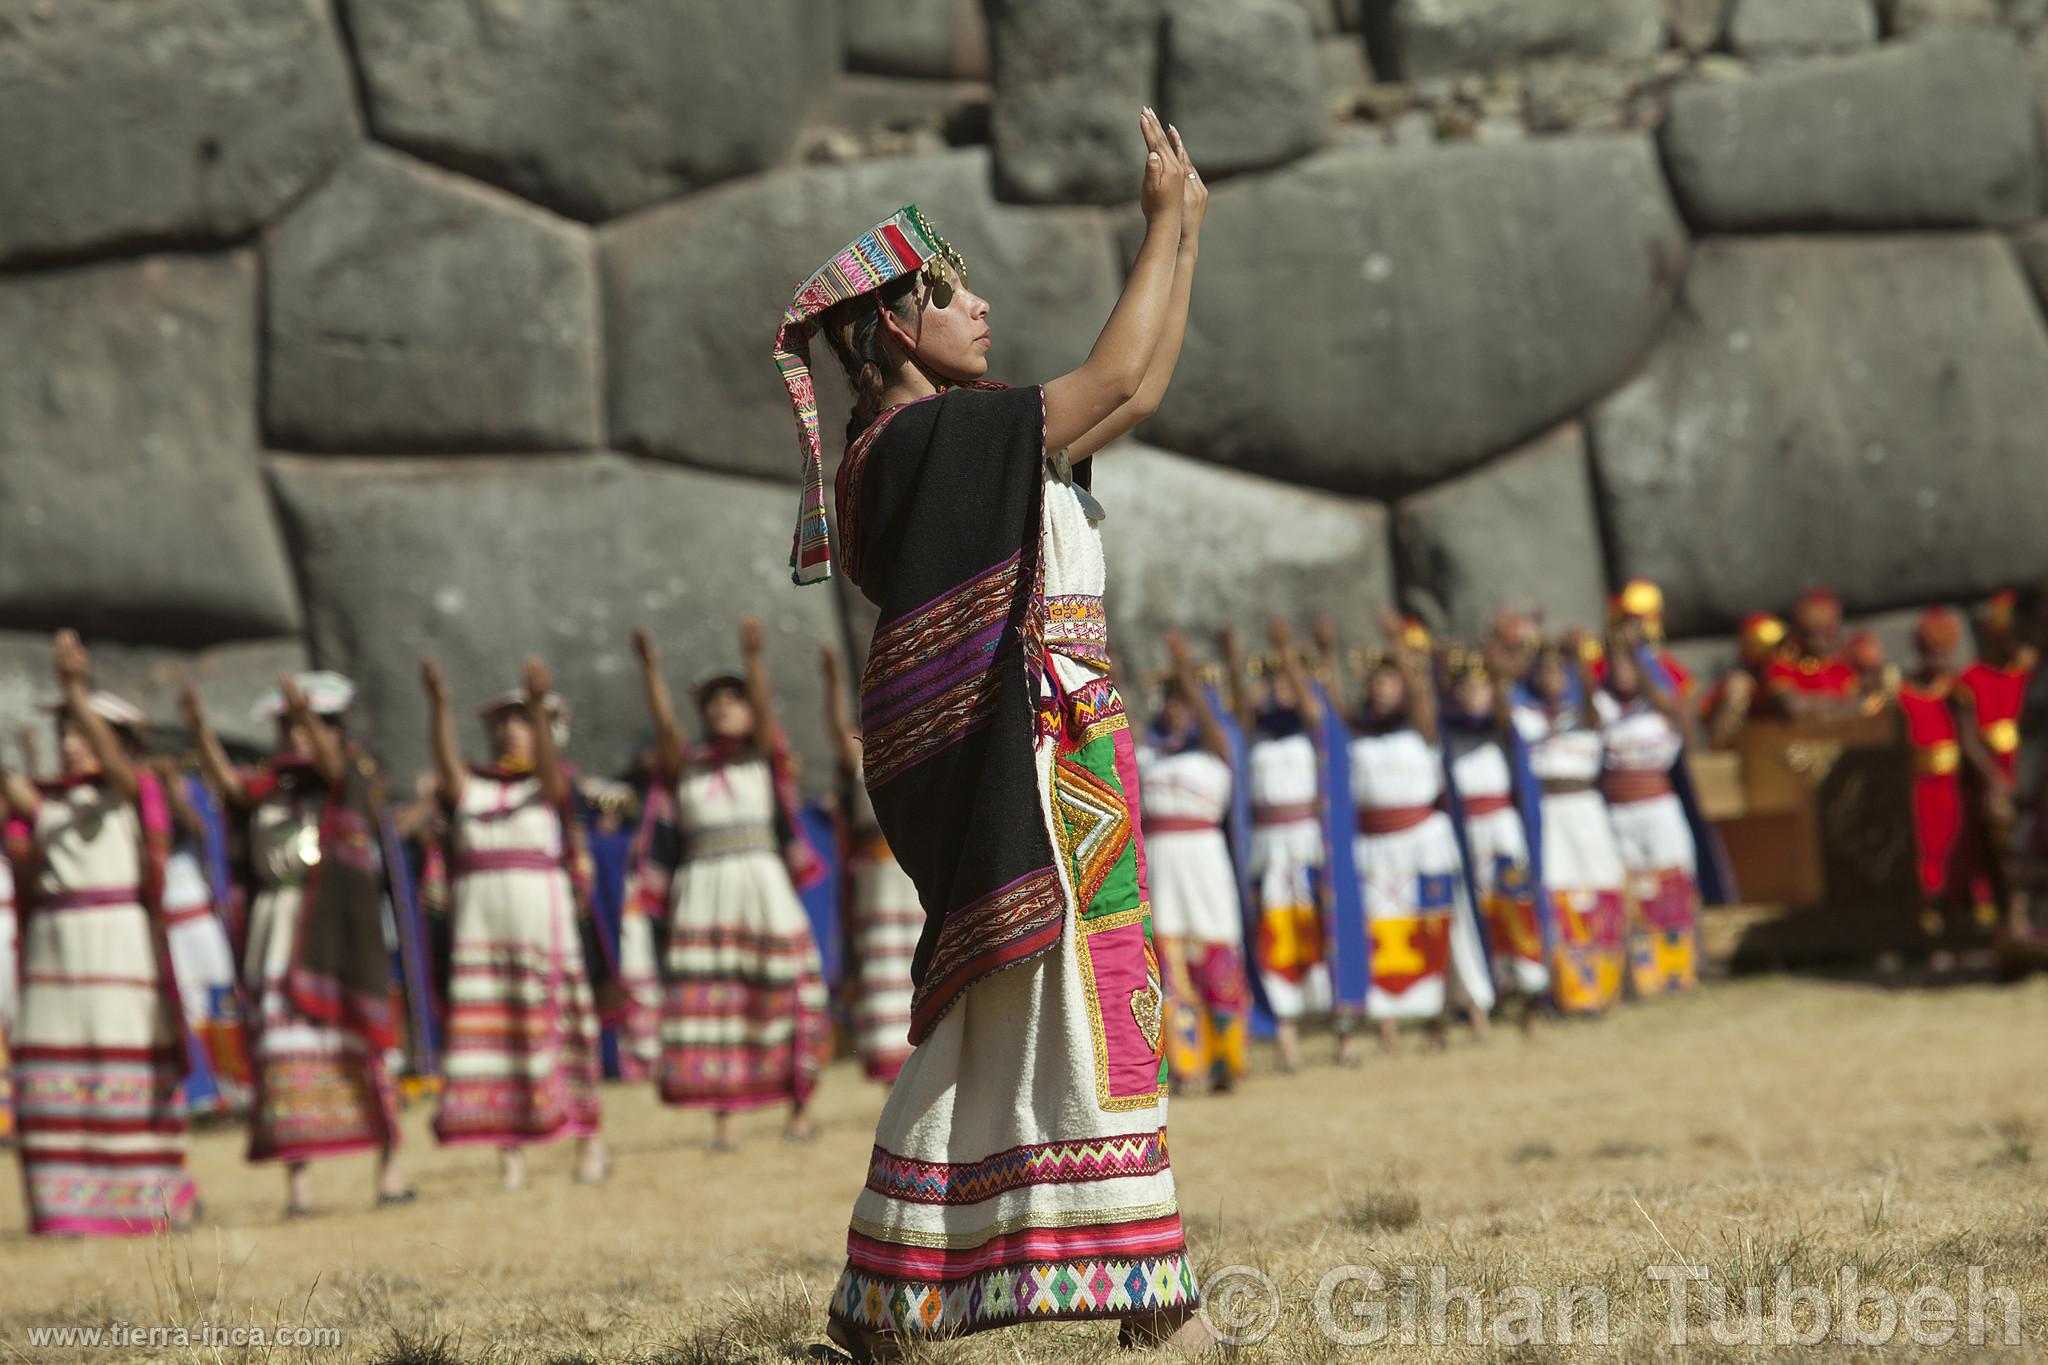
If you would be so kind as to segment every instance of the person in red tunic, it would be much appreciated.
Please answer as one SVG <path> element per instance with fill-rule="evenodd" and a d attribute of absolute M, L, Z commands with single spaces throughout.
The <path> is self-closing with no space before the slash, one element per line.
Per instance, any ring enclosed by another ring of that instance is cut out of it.
<path fill-rule="evenodd" d="M 1839 598 L 1832 590 L 1816 587 L 1800 595 L 1793 612 L 1791 648 L 1770 663 L 1763 675 L 1765 696 L 1776 713 L 1793 720 L 1834 718 L 1855 713 L 1858 707 L 1856 670 L 1841 656 L 1842 607 Z"/>
<path fill-rule="evenodd" d="M 1742 619 L 1737 632 L 1739 663 L 1716 682 L 1701 700 L 1700 715 L 1707 728 L 1707 739 L 1714 748 L 1727 748 L 1747 720 L 1766 671 L 1781 654 L 1787 633 L 1784 622 L 1767 612 L 1754 612 Z"/>
<path fill-rule="evenodd" d="M 2035 651 L 2020 644 L 2014 632 L 2016 595 L 2008 591 L 1992 596 L 1980 616 L 1980 657 L 1959 673 L 1955 697 L 1964 722 L 1977 742 L 1963 744 L 1972 832 L 1963 862 L 1981 926 L 1989 928 L 1996 921 L 1996 906 L 2007 900 L 2010 881 L 2004 865 L 2015 821 L 2021 718 L 2036 661 Z"/>
<path fill-rule="evenodd" d="M 1912 761 L 1912 805 L 1923 906 L 1920 924 L 1931 937 L 1941 933 L 1945 908 L 1959 898 L 1954 874 L 1957 850 L 1963 829 L 1962 755 L 1951 660 L 1961 636 L 1961 622 L 1951 610 L 1936 608 L 1924 614 L 1914 632 L 1918 658 L 1914 671 L 1900 682 L 1897 696 Z"/>

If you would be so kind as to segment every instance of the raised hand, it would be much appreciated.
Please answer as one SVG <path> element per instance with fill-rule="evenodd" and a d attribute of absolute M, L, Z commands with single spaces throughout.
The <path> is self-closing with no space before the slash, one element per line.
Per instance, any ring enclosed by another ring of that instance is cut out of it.
<path fill-rule="evenodd" d="M 1168 125 L 1167 130 L 1171 144 L 1181 163 L 1182 196 L 1180 233 L 1183 243 L 1198 238 L 1210 197 L 1208 189 L 1187 153 L 1177 128 Z"/>
<path fill-rule="evenodd" d="M 197 686 L 187 677 L 181 683 L 178 695 L 179 710 L 188 730 L 197 735 L 205 725 L 205 713 L 203 703 Z"/>
<path fill-rule="evenodd" d="M 658 659 L 658 651 L 651 634 L 646 627 L 636 627 L 632 634 L 632 644 L 635 655 L 642 665 L 649 668 L 656 666 Z"/>
<path fill-rule="evenodd" d="M 1267 638 L 1269 643 L 1275 651 L 1285 654 L 1292 645 L 1293 633 L 1291 624 L 1282 616 L 1276 615 L 1268 619 Z"/>
<path fill-rule="evenodd" d="M 1383 604 L 1379 608 L 1377 618 L 1384 637 L 1390 645 L 1402 643 L 1405 625 L 1399 613 L 1389 604 Z"/>
<path fill-rule="evenodd" d="M 1184 671 L 1193 663 L 1189 644 L 1185 636 L 1179 630 L 1169 629 L 1164 634 L 1163 639 L 1171 661 L 1176 671 Z"/>
<path fill-rule="evenodd" d="M 420 676 L 425 691 L 430 701 L 437 706 L 445 704 L 447 697 L 446 679 L 442 669 L 437 660 L 431 656 L 422 656 L 420 660 Z"/>
<path fill-rule="evenodd" d="M 554 680 L 551 669 L 540 655 L 530 655 L 525 659 L 522 672 L 522 682 L 530 701 L 541 701 L 553 690 Z"/>
<path fill-rule="evenodd" d="M 1319 651 L 1326 655 L 1333 655 L 1337 644 L 1336 624 L 1331 614 L 1327 610 L 1318 612 L 1312 627 L 1312 637 Z"/>
<path fill-rule="evenodd" d="M 311 708 L 309 699 L 297 680 L 290 673 L 280 677 L 280 688 L 287 714 L 292 720 L 302 722 L 311 718 Z"/>
<path fill-rule="evenodd" d="M 761 622 L 755 616 L 742 617 L 739 623 L 739 637 L 742 653 L 750 657 L 760 654 L 764 646 L 765 636 Z"/>
<path fill-rule="evenodd" d="M 1151 223 L 1177 224 L 1181 212 L 1184 191 L 1182 185 L 1188 169 L 1157 115 L 1148 106 L 1140 114 L 1140 130 L 1148 151 L 1141 185 L 1140 204 L 1145 218 Z"/>
<path fill-rule="evenodd" d="M 84 683 L 90 668 L 90 657 L 76 630 L 65 629 L 57 632 L 53 638 L 54 663 L 59 684 L 67 688 Z"/>
<path fill-rule="evenodd" d="M 842 673 L 838 652 L 828 645 L 819 649 L 819 662 L 822 676 L 827 686 L 835 689 L 840 685 Z"/>

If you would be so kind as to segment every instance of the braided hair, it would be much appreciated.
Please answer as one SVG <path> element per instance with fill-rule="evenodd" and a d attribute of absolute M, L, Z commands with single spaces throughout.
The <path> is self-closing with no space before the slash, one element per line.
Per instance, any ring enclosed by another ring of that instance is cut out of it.
<path fill-rule="evenodd" d="M 840 360 L 853 395 L 853 410 L 846 427 L 849 442 L 878 414 L 888 365 L 879 311 L 886 309 L 907 325 L 916 312 L 915 292 L 919 277 L 913 273 L 902 276 L 877 290 L 833 306 L 820 316 L 820 329 Z"/>

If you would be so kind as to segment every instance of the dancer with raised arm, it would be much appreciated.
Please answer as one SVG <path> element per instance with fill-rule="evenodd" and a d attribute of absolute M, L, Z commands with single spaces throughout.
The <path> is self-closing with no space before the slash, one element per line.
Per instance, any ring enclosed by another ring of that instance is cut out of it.
<path fill-rule="evenodd" d="M 807 1108 L 829 1045 L 826 987 L 811 925 L 798 897 L 797 881 L 814 874 L 816 859 L 796 833 L 787 746 L 773 706 L 760 623 L 748 617 L 740 626 L 744 673 L 720 673 L 700 683 L 695 693 L 704 740 L 691 745 L 676 716 L 654 642 L 644 628 L 633 635 L 656 737 L 657 776 L 648 798 L 669 807 L 680 842 L 680 864 L 669 870 L 652 840 L 637 875 L 644 895 L 665 893 L 668 929 L 660 1033 L 659 1094 L 665 1104 L 709 1109 L 713 1115 L 712 1151 L 734 1150 L 733 1115 L 742 1109 L 788 1104 L 785 1139 L 806 1142 L 813 1135 Z"/>
<path fill-rule="evenodd" d="M 1107 673 L 1101 507 L 1088 491 L 1088 459 L 1156 407 L 1178 358 L 1206 194 L 1177 137 L 1146 109 L 1139 121 L 1148 152 L 1140 196 L 1147 229 L 1122 295 L 1085 363 L 1044 385 L 1008 389 L 987 383 L 990 303 L 970 291 L 962 258 L 912 206 L 852 242 L 796 290 L 775 347 L 800 422 L 806 480 L 792 565 L 800 583 L 823 579 L 832 567 L 807 343 L 822 328 L 846 371 L 856 402 L 836 486 L 846 571 L 881 613 L 861 688 L 865 775 L 882 831 L 918 888 L 929 919 L 916 956 L 911 1055 L 885 1105 L 829 1318 L 832 1336 L 860 1359 L 895 1358 L 908 1338 L 946 1337 L 1025 1321 L 1121 1319 L 1125 1341 L 1204 1340 L 1165 1146 L 1164 999 L 1147 909 L 1148 870 L 1138 829 L 1136 756 L 1122 702 Z"/>
<path fill-rule="evenodd" d="M 377 1151 L 376 1204 L 384 1207 L 413 1201 L 399 1158 L 396 1092 L 385 1058 L 402 1037 L 384 931 L 384 883 L 379 863 L 380 793 L 376 767 L 341 729 L 355 686 L 340 674 L 324 671 L 287 676 L 254 706 L 255 717 L 277 723 L 278 753 L 258 771 L 245 773 L 234 767 L 206 717 L 196 690 L 187 685 L 182 702 L 210 787 L 243 821 L 253 887 L 243 959 L 245 991 L 252 1005 L 253 1092 L 248 1159 L 282 1162 L 287 1170 L 287 1219 L 312 1214 L 310 1163 L 318 1158 L 365 1150 Z"/>
<path fill-rule="evenodd" d="M 494 751 L 491 765 L 469 767 L 462 759 L 441 668 L 433 658 L 420 661 L 428 701 L 436 796 L 450 820 L 453 937 L 443 1091 L 434 1129 L 440 1143 L 488 1143 L 499 1148 L 501 1183 L 510 1190 L 525 1184 L 523 1145 L 567 1136 L 578 1141 L 575 1179 L 593 1183 L 605 1177 L 605 1159 L 599 1131 L 599 1033 L 582 932 L 588 905 L 576 882 L 588 883 L 587 857 L 570 778 L 557 746 L 568 716 L 545 662 L 535 656 L 525 661 L 521 688 L 494 698 L 480 709 Z"/>
<path fill-rule="evenodd" d="M 0 816 L 17 831 L 12 854 L 19 877 L 22 987 L 14 1059 L 21 1159 L 31 1232 L 67 1236 L 143 1235 L 190 1224 L 197 1190 L 186 1168 L 187 1120 L 181 1087 L 187 1063 L 181 1006 L 169 970 L 160 896 L 172 829 L 163 791 L 140 761 L 142 713 L 121 698 L 88 689 L 89 657 L 75 632 L 55 636 L 55 668 L 61 695 L 54 708 L 63 776 L 38 783 L 0 770 Z"/>

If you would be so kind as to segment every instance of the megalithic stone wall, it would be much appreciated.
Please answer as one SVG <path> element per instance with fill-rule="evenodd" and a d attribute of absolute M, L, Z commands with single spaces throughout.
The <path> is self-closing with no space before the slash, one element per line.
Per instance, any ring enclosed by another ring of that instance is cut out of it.
<path fill-rule="evenodd" d="M 315 660 L 361 680 L 369 735 L 404 775 L 424 760 L 417 655 L 439 654 L 463 703 L 509 687 L 524 653 L 548 653 L 578 711 L 574 756 L 599 771 L 618 767 L 645 726 L 627 640 L 636 622 L 659 633 L 678 689 L 733 661 L 740 612 L 766 617 L 786 723 L 823 784 L 816 647 L 863 649 L 873 614 L 846 586 L 800 592 L 786 583 L 797 449 L 768 342 L 788 290 L 833 247 L 904 202 L 918 201 L 963 250 L 994 311 L 998 377 L 1037 382 L 1081 360 L 1114 299 L 1135 226 L 1138 103 L 1176 120 L 1216 189 L 1183 367 L 1159 417 L 1102 464 L 1118 631 L 1134 671 L 1158 665 L 1158 632 L 1329 610 L 1353 639 L 1388 596 L 1466 634 L 1503 603 L 1590 625 L 1619 578 L 1656 576 L 1692 657 L 1713 664 L 1736 617 L 1825 580 L 1893 639 L 1914 608 L 2048 576 L 2048 354 L 2041 5 L 1972 0 L 631 0 L 428 7 L 395 0 L 0 0 L 0 726 L 12 731 L 48 693 L 46 632 L 72 623 L 97 647 L 102 676 L 170 725 L 179 678 L 192 675 L 236 738 L 261 743 L 247 704 L 281 670 Z M 835 435 L 845 396 L 821 347 L 826 432 Z"/>

